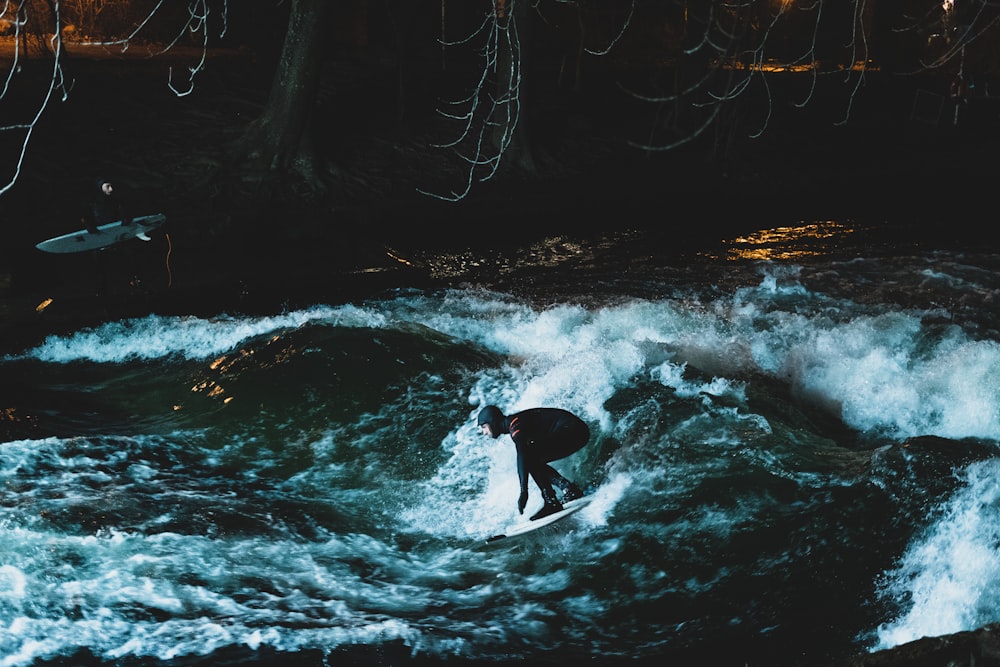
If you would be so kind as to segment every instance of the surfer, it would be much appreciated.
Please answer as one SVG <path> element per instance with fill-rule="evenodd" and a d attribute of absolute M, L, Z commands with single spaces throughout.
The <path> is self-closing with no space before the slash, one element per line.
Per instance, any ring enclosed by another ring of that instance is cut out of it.
<path fill-rule="evenodd" d="M 99 233 L 98 226 L 120 220 L 123 227 L 132 224 L 132 217 L 128 213 L 122 200 L 116 192 L 113 184 L 110 180 L 103 178 L 97 178 L 97 192 L 83 221 L 88 231 L 92 233 Z"/>
<path fill-rule="evenodd" d="M 564 477 L 547 463 L 569 456 L 580 450 L 590 439 L 590 428 L 578 417 L 570 412 L 557 408 L 532 408 L 507 416 L 496 406 L 488 405 L 479 412 L 478 424 L 482 433 L 496 439 L 509 432 L 515 445 L 517 454 L 517 468 L 520 484 L 520 494 L 518 500 L 518 511 L 522 515 L 528 499 L 528 475 L 532 478 L 538 487 L 544 503 L 542 508 L 529 519 L 535 520 L 563 510 L 563 504 L 556 498 L 553 485 L 562 491 L 562 503 L 580 498 L 584 495 L 579 486 Z"/>
<path fill-rule="evenodd" d="M 97 189 L 82 220 L 88 232 L 95 234 L 101 233 L 97 226 L 119 221 L 122 227 L 133 225 L 133 218 L 121 196 L 117 192 L 111 180 L 102 177 L 95 180 Z M 104 247 L 94 253 L 97 278 L 96 292 L 99 297 L 106 292 L 108 283 L 109 260 Z M 129 285 L 133 289 L 139 289 L 142 283 L 137 270 L 135 257 L 131 249 L 112 250 L 112 254 L 126 254 L 124 261 L 131 267 Z M 141 232 L 135 236 L 144 241 L 151 240 L 148 236 Z"/>

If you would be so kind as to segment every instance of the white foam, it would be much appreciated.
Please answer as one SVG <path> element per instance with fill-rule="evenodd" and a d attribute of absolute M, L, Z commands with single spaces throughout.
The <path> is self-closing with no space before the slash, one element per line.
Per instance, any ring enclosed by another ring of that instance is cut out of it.
<path fill-rule="evenodd" d="M 875 649 L 888 648 L 924 637 L 941 635 L 974 629 L 997 620 L 996 612 L 1000 598 L 1000 553 L 997 549 L 1000 537 L 1000 459 L 972 463 L 962 474 L 964 485 L 945 503 L 929 528 L 910 545 L 897 568 L 887 575 L 882 594 L 891 600 L 899 600 L 904 610 L 898 617 L 878 627 Z"/>
<path fill-rule="evenodd" d="M 112 322 L 65 336 L 50 336 L 39 346 L 24 353 L 21 357 L 56 363 L 87 361 L 102 363 L 120 363 L 131 360 L 152 360 L 175 355 L 192 359 L 206 359 L 236 348 L 246 341 L 256 337 L 301 327 L 309 323 L 320 321 L 342 326 L 380 327 L 385 321 L 380 314 L 353 306 L 331 307 L 317 306 L 276 316 L 255 316 L 203 318 L 150 315 L 144 318 Z"/>

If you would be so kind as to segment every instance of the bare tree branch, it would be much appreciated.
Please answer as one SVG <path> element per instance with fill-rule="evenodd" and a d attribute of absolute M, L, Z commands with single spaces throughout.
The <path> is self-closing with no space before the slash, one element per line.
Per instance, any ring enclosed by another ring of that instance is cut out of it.
<path fill-rule="evenodd" d="M 64 101 L 68 93 L 62 71 L 60 57 L 62 53 L 61 22 L 59 15 L 59 3 L 55 1 L 53 9 L 55 29 L 52 38 L 54 57 L 52 63 L 52 75 L 42 97 L 26 122 L 0 126 L 0 133 L 20 133 L 19 148 L 16 149 L 16 157 L 11 174 L 6 184 L 0 185 L 0 197 L 14 186 L 21 172 L 25 155 L 32 135 L 40 118 L 47 107 L 55 91 L 62 90 Z M 16 27 L 15 34 L 14 58 L 8 78 L 5 82 L 3 93 L 0 99 L 6 98 L 9 91 L 9 84 L 15 72 L 20 71 L 19 62 L 20 56 L 21 31 L 26 22 L 23 2 L 15 6 L 10 2 L 6 2 L 0 18 L 6 17 L 8 11 L 12 10 L 13 20 Z"/>
<path fill-rule="evenodd" d="M 496 175 L 505 156 L 515 139 L 517 127 L 521 117 L 522 47 L 517 25 L 518 3 L 525 2 L 540 16 L 541 0 L 490 0 L 490 8 L 481 24 L 466 37 L 444 46 L 465 46 L 481 42 L 482 66 L 478 79 L 468 97 L 446 103 L 446 107 L 459 108 L 457 112 L 438 110 L 445 117 L 460 121 L 462 125 L 457 138 L 434 146 L 452 150 L 467 167 L 464 186 L 445 195 L 418 188 L 419 193 L 447 201 L 459 201 L 468 195 L 475 182 L 486 182 Z M 600 50 L 585 49 L 588 54 L 606 55 L 625 32 L 635 12 L 635 0 L 632 0 L 626 20 L 609 43 Z M 554 0 L 558 4 L 579 5 L 580 0 Z"/>
<path fill-rule="evenodd" d="M 818 90 L 840 89 L 840 99 L 825 94 L 822 99 L 840 101 L 832 125 L 848 124 L 873 67 L 887 73 L 878 55 L 891 55 L 898 75 L 932 73 L 939 69 L 960 77 L 973 54 L 1000 69 L 1000 55 L 996 51 L 1000 28 L 1000 4 L 995 0 L 915 0 L 890 4 L 887 0 L 677 0 L 643 5 L 632 0 L 607 0 L 605 15 L 596 9 L 603 0 L 528 0 L 536 18 L 546 30 L 558 30 L 552 9 L 566 6 L 575 7 L 583 40 L 585 10 L 591 21 L 603 20 L 612 37 L 605 46 L 585 45 L 578 53 L 605 57 L 628 40 L 630 30 L 648 29 L 647 14 L 666 26 L 673 40 L 661 38 L 660 70 L 667 85 L 618 82 L 618 89 L 636 100 L 671 109 L 668 125 L 652 128 L 646 140 L 628 140 L 629 144 L 642 151 L 668 151 L 693 142 L 710 130 L 740 133 L 748 139 L 760 138 L 772 123 L 777 103 L 801 110 L 815 101 Z M 454 201 L 467 195 L 476 180 L 492 179 L 511 144 L 487 142 L 492 135 L 483 126 L 492 124 L 500 136 L 510 137 L 518 115 L 498 113 L 501 102 L 507 110 L 516 110 L 517 86 L 492 95 L 491 84 L 500 81 L 495 50 L 484 48 L 481 73 L 469 98 L 450 104 L 461 111 L 443 114 L 462 122 L 458 138 L 441 145 L 455 151 L 468 167 L 465 186 L 440 198 Z M 517 47 L 511 23 L 499 23 L 496 8 L 512 2 L 490 0 L 492 8 L 484 26 L 457 45 L 478 39 L 481 31 L 507 33 L 509 43 Z M 905 52 L 892 52 L 897 44 L 886 39 L 893 34 L 906 34 Z M 609 17 L 623 15 L 625 20 L 611 26 Z M 893 28 L 876 34 L 876 22 Z M 520 47 L 510 49 L 515 58 L 521 55 Z M 797 75 L 793 86 L 788 83 L 793 72 Z"/>
<path fill-rule="evenodd" d="M 489 180 L 497 173 L 502 157 L 510 145 L 519 118 L 521 73 L 521 48 L 514 16 L 516 2 L 525 0 L 496 0 L 477 29 L 467 37 L 453 44 L 473 44 L 481 38 L 482 69 L 478 80 L 467 97 L 449 104 L 460 109 L 458 112 L 439 111 L 443 116 L 463 122 L 461 132 L 454 140 L 440 144 L 435 147 L 452 149 L 467 166 L 467 178 L 462 190 L 443 195 L 419 189 L 422 194 L 448 201 L 458 201 L 467 196 L 476 180 L 483 182 Z"/>
<path fill-rule="evenodd" d="M 9 191 L 18 179 L 30 141 L 40 119 L 55 96 L 66 101 L 73 86 L 64 77 L 64 33 L 80 24 L 85 12 L 93 9 L 86 3 L 65 3 L 75 12 L 75 16 L 65 16 L 64 3 L 59 0 L 4 0 L 0 5 L 0 22 L 13 28 L 11 61 L 0 95 L 0 108 L 4 114 L 23 117 L 0 126 L 0 137 L 13 140 L 12 156 L 1 159 L 10 166 L 10 174 L 0 186 L 0 196 Z M 174 86 L 173 69 L 169 67 L 167 85 L 179 97 L 193 92 L 195 76 L 204 69 L 209 47 L 209 32 L 210 0 L 189 0 L 186 20 L 174 39 L 163 48 L 147 57 L 154 57 L 170 51 L 186 35 L 197 35 L 200 40 L 200 60 L 188 69 L 186 88 Z M 51 75 L 45 89 L 32 93 L 38 84 L 23 77 L 15 88 L 15 81 L 24 70 L 23 62 L 29 55 L 26 48 L 30 37 L 46 45 L 47 57 L 51 58 Z M 89 46 L 119 47 L 123 56 L 132 44 L 151 28 L 157 16 L 163 13 L 167 0 L 160 0 L 134 24 L 123 38 L 93 42 Z M 220 36 L 225 34 L 228 12 L 228 0 L 217 0 L 222 3 Z M 33 95 L 37 101 L 25 103 L 19 98 Z M 18 95 L 17 105 L 12 97 Z"/>

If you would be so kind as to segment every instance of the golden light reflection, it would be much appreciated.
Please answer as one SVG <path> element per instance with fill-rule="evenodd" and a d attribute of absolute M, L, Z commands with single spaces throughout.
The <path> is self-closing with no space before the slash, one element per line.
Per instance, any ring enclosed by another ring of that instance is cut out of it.
<path fill-rule="evenodd" d="M 244 348 L 230 354 L 223 355 L 209 362 L 208 367 L 218 379 L 205 378 L 198 381 L 191 388 L 191 392 L 202 394 L 211 399 L 220 399 L 224 405 L 230 403 L 234 398 L 225 387 L 223 383 L 229 380 L 234 382 L 246 371 L 258 371 L 282 365 L 294 360 L 301 354 L 301 349 L 294 344 L 286 341 L 280 334 L 274 334 L 263 344 L 257 348 Z"/>
<path fill-rule="evenodd" d="M 208 397 L 214 399 L 221 399 L 224 406 L 232 401 L 235 397 L 225 395 L 226 391 L 222 386 L 210 380 L 205 380 L 191 387 L 191 391 L 195 393 L 202 393 Z M 180 410 L 182 406 L 176 404 L 173 410 Z"/>
<path fill-rule="evenodd" d="M 815 71 L 821 71 L 821 63 L 817 61 L 788 63 L 777 60 L 771 60 L 749 63 L 734 59 L 716 62 L 718 67 L 725 70 L 745 70 L 764 73 L 800 73 Z M 849 65 L 836 64 L 837 71 L 872 72 L 880 71 L 880 67 L 871 61 L 858 60 Z"/>
<path fill-rule="evenodd" d="M 428 272 L 432 278 L 454 278 L 482 271 L 497 274 L 507 274 L 529 268 L 553 268 L 570 263 L 582 263 L 594 260 L 599 250 L 611 247 L 626 233 L 618 233 L 615 238 L 583 241 L 566 236 L 547 237 L 519 250 L 516 258 L 507 253 L 475 249 L 456 253 L 431 251 L 418 253 L 414 261 Z"/>
<path fill-rule="evenodd" d="M 8 407 L 6 408 L 0 408 L 0 421 L 8 421 L 13 423 L 26 422 L 32 422 L 36 421 L 37 417 L 30 415 L 24 415 L 18 408 L 12 407 Z"/>
<path fill-rule="evenodd" d="M 814 223 L 760 230 L 748 235 L 724 242 L 729 248 L 726 254 L 726 260 L 795 260 L 804 258 L 825 256 L 835 249 L 839 241 L 856 231 L 852 225 L 834 221 L 826 221 Z"/>
<path fill-rule="evenodd" d="M 386 254 L 387 256 L 396 261 L 407 266 L 413 266 L 413 263 L 408 260 L 397 253 L 391 249 L 387 249 Z"/>
<path fill-rule="evenodd" d="M 216 370 L 224 372 L 231 366 L 239 361 L 254 356 L 253 350 L 240 349 L 236 355 L 230 356 L 224 355 L 211 362 L 208 367 L 212 370 Z M 275 336 L 272 341 L 278 339 Z"/>

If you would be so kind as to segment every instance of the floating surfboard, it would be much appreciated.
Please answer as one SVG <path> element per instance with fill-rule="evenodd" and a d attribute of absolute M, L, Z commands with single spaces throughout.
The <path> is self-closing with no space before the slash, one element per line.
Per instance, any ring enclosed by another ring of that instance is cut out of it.
<path fill-rule="evenodd" d="M 491 543 L 500 540 L 525 534 L 536 530 L 551 524 L 573 514 L 588 505 L 592 499 L 588 496 L 586 496 L 578 499 L 563 503 L 563 510 L 539 519 L 532 521 L 527 521 L 513 525 L 504 532 L 487 538 L 487 543 Z"/>
<path fill-rule="evenodd" d="M 36 248 L 43 251 L 53 253 L 73 253 L 102 248 L 133 238 L 139 238 L 143 240 L 149 240 L 147 233 L 163 225 L 166 220 L 166 216 L 162 214 L 153 214 L 134 217 L 131 225 L 123 227 L 120 221 L 111 222 L 97 227 L 98 233 L 90 232 L 84 229 L 49 239 L 36 244 Z"/>

